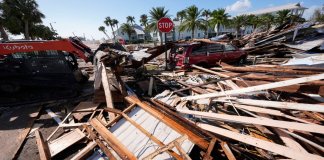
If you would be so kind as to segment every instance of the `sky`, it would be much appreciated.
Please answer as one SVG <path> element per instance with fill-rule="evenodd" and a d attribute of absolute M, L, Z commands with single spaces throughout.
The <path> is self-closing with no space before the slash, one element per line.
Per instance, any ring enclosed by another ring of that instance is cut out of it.
<path fill-rule="evenodd" d="M 226 10 L 230 15 L 234 16 L 241 13 L 258 10 L 264 8 L 292 3 L 296 3 L 300 2 L 302 6 L 309 8 L 309 9 L 305 11 L 304 16 L 307 20 L 317 7 L 324 5 L 324 0 L 306 0 L 302 1 L 290 0 L 36 0 L 39 5 L 39 10 L 46 16 L 43 21 L 45 25 L 50 25 L 50 22 L 60 36 L 65 37 L 73 36 L 73 34 L 77 36 L 84 36 L 88 39 L 101 39 L 106 36 L 98 30 L 98 26 L 104 26 L 103 20 L 104 22 L 105 17 L 109 16 L 119 21 L 119 26 L 126 21 L 126 16 L 134 16 L 137 24 L 139 24 L 140 15 L 145 14 L 149 15 L 149 10 L 153 7 L 158 7 L 162 6 L 169 10 L 169 14 L 173 19 L 176 15 L 176 12 L 192 5 L 196 5 L 200 9 L 208 9 L 213 10 L 219 8 L 226 8 Z M 108 34 L 111 35 L 111 31 L 110 27 L 106 27 Z"/>

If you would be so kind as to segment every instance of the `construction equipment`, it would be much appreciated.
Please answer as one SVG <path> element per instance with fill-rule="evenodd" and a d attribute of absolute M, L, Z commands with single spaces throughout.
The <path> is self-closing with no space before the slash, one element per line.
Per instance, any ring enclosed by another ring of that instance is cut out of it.
<path fill-rule="evenodd" d="M 11 41 L 0 43 L 0 90 L 9 93 L 14 93 L 21 89 L 21 87 L 41 86 L 46 87 L 75 88 L 77 83 L 74 82 L 81 82 L 86 79 L 78 67 L 77 57 L 82 59 L 87 62 L 92 60 L 93 53 L 90 48 L 85 45 L 79 40 L 75 38 L 71 38 L 67 39 L 46 41 Z"/>

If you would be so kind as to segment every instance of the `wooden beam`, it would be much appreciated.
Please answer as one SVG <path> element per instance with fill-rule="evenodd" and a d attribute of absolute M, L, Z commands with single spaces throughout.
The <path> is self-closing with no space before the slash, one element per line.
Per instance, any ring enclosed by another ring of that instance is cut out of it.
<path fill-rule="evenodd" d="M 129 159 L 134 160 L 132 159 L 137 159 L 132 152 L 131 152 L 118 140 L 116 136 L 112 133 L 96 118 L 95 118 L 90 121 L 91 126 L 100 134 L 110 147 L 112 147 L 115 152 L 123 159 Z"/>
<path fill-rule="evenodd" d="M 236 157 L 235 157 L 227 143 L 228 142 L 223 141 L 222 143 L 221 141 L 221 146 L 224 152 L 229 160 L 236 160 Z"/>
<path fill-rule="evenodd" d="M 174 120 L 170 117 L 169 118 L 170 115 L 163 113 L 155 108 L 151 106 L 146 103 L 144 103 L 137 98 L 133 96 L 130 96 L 126 97 L 126 100 L 132 103 L 135 103 L 147 112 L 153 116 L 158 119 L 162 122 L 166 124 L 170 127 L 176 131 L 180 134 L 185 135 L 187 135 L 191 141 L 206 151 L 209 145 L 209 141 L 200 135 L 198 135 L 190 130 L 189 128 L 184 127 L 184 125 Z"/>
<path fill-rule="evenodd" d="M 306 77 L 299 78 L 283 81 L 266 84 L 255 86 L 243 88 L 232 90 L 224 91 L 227 93 L 222 92 L 210 93 L 193 96 L 182 97 L 181 100 L 194 100 L 208 98 L 223 97 L 227 95 L 234 95 L 241 94 L 258 91 L 287 86 L 296 84 L 303 83 L 316 80 L 324 79 L 324 73 L 320 74 Z"/>
<path fill-rule="evenodd" d="M 220 120 L 230 122 L 239 123 L 252 124 L 268 126 L 273 127 L 284 128 L 296 130 L 318 133 L 324 134 L 324 126 L 319 125 L 315 124 L 307 124 L 295 122 L 291 122 L 278 120 L 275 120 L 267 118 L 258 118 L 242 116 L 227 115 L 223 114 L 204 112 L 188 110 L 183 110 L 177 109 L 178 112 L 206 118 Z"/>
<path fill-rule="evenodd" d="M 107 73 L 106 68 L 104 64 L 105 63 L 101 63 L 103 67 L 102 72 L 102 82 L 104 90 L 106 102 L 107 108 L 114 108 L 112 97 L 111 91 L 110 89 L 110 85 Z M 109 114 L 109 118 L 110 120 L 114 119 L 115 115 L 116 114 L 110 113 Z"/>
<path fill-rule="evenodd" d="M 93 149 L 97 146 L 97 143 L 94 141 L 92 141 L 88 143 L 86 147 L 85 147 L 81 150 L 75 155 L 71 158 L 71 160 L 75 160 L 86 159 L 86 155 L 87 157 Z"/>
<path fill-rule="evenodd" d="M 35 133 L 36 141 L 39 153 L 40 159 L 41 160 L 50 160 L 51 158 L 50 151 L 48 147 L 48 145 L 44 140 L 42 135 L 39 131 L 38 129 L 34 131 Z"/>
<path fill-rule="evenodd" d="M 164 146 L 158 149 L 152 153 L 142 159 L 145 160 L 151 160 L 156 156 L 159 154 L 168 150 L 170 150 L 175 147 L 174 141 L 175 142 L 181 143 L 187 139 L 189 138 L 185 135 L 183 136 L 182 136 L 178 138 Z"/>
<path fill-rule="evenodd" d="M 93 129 L 91 129 L 87 126 L 85 125 L 83 126 L 86 131 L 88 132 L 90 139 L 94 140 L 93 142 L 100 147 L 100 148 L 106 155 L 110 160 L 116 160 L 116 159 L 112 153 L 109 149 L 109 148 L 105 146 L 92 130 Z M 79 160 L 78 158 L 77 160 Z"/>
<path fill-rule="evenodd" d="M 161 147 L 162 147 L 166 145 L 162 143 L 164 142 L 162 142 L 157 138 L 149 132 L 146 130 L 132 119 L 125 114 L 123 112 L 122 116 L 133 125 L 138 129 L 150 139 Z M 172 150 L 167 150 L 168 153 L 172 156 L 177 159 L 182 159 L 179 155 Z"/>
<path fill-rule="evenodd" d="M 182 159 L 187 160 L 191 160 L 191 159 L 183 149 L 179 143 L 180 142 L 175 141 L 174 144 L 178 151 L 180 152 Z"/>
<path fill-rule="evenodd" d="M 324 105 L 316 104 L 297 103 L 287 102 L 272 101 L 264 100 L 245 99 L 244 99 L 233 99 L 235 100 L 232 102 L 236 102 L 240 104 L 252 105 L 253 106 L 267 107 L 271 108 L 284 109 L 295 110 L 308 111 L 319 112 L 324 113 Z"/>
<path fill-rule="evenodd" d="M 323 160 L 323 157 L 316 155 L 308 153 L 299 152 L 295 150 L 288 147 L 277 144 L 270 142 L 258 139 L 250 136 L 237 133 L 221 128 L 214 126 L 206 124 L 201 123 L 197 123 L 197 125 L 211 132 L 221 135 L 225 137 L 230 138 L 243 143 L 267 150 L 286 157 L 298 160 L 312 159 L 313 160 Z"/>

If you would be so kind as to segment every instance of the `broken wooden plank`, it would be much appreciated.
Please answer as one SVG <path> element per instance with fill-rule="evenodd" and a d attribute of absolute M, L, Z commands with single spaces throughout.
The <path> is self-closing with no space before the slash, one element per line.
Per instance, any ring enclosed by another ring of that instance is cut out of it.
<path fill-rule="evenodd" d="M 262 140 L 249 136 L 233 132 L 225 129 L 210 125 L 201 123 L 197 123 L 197 125 L 208 131 L 230 138 L 243 143 L 267 150 L 286 157 L 298 160 L 312 159 L 313 160 L 323 160 L 324 158 L 320 156 L 308 153 L 300 152 L 297 151 L 288 147 L 284 146 L 274 143 Z"/>
<path fill-rule="evenodd" d="M 67 148 L 71 146 L 85 137 L 85 134 L 79 129 L 77 128 L 72 131 L 63 135 L 60 137 L 52 141 L 48 142 L 49 150 L 50 148 L 51 157 L 53 157 Z"/>
<path fill-rule="evenodd" d="M 234 95 L 241 94 L 258 91 L 287 86 L 296 84 L 303 83 L 316 80 L 324 79 L 324 73 L 322 74 L 314 75 L 306 77 L 299 78 L 283 81 L 266 84 L 255 86 L 231 90 L 226 91 L 226 93 L 222 92 L 210 93 L 192 96 L 182 97 L 181 100 L 194 100 L 208 98 L 223 97 L 227 95 Z"/>
<path fill-rule="evenodd" d="M 75 155 L 71 158 L 71 160 L 75 160 L 86 159 L 86 155 L 87 157 L 93 149 L 97 146 L 97 143 L 94 141 L 92 141 L 88 143 L 86 147 L 85 147 L 81 150 Z"/>
<path fill-rule="evenodd" d="M 138 129 L 150 139 L 161 147 L 165 146 L 166 145 L 162 143 L 164 142 L 162 142 L 157 138 L 151 134 L 151 133 L 146 130 L 132 119 L 125 114 L 123 112 L 122 116 L 133 125 Z M 181 159 L 181 157 L 176 153 L 172 150 L 167 150 L 167 152 L 175 158 L 177 159 Z"/>
<path fill-rule="evenodd" d="M 58 123 L 56 124 L 60 124 L 62 122 L 58 115 L 53 112 L 51 111 L 53 110 L 47 109 L 46 110 L 46 111 L 50 117 L 51 117 Z"/>
<path fill-rule="evenodd" d="M 182 159 L 187 160 L 191 160 L 191 159 L 188 155 L 183 149 L 180 144 L 176 141 L 175 140 L 174 144 L 178 151 L 180 152 Z"/>
<path fill-rule="evenodd" d="M 0 154 L 1 152 L 0 160 L 4 160 L 13 159 L 17 156 L 17 153 L 31 129 L 35 120 L 37 117 L 42 107 L 40 106 L 35 106 L 33 107 L 19 107 L 11 108 L 13 109 L 9 112 L 3 113 L 2 114 L 0 118 L 1 123 L 0 124 L 0 139 L 1 145 L 4 147 L 0 147 Z"/>
<path fill-rule="evenodd" d="M 72 112 L 73 117 L 79 121 L 85 116 L 92 114 L 93 111 L 90 110 L 96 110 L 99 105 L 99 103 L 87 102 L 80 102 L 73 110 L 73 114 Z M 90 111 L 87 111 L 88 110 Z"/>
<path fill-rule="evenodd" d="M 123 159 L 137 159 L 132 152 L 131 152 L 118 140 L 116 136 L 112 133 L 96 118 L 95 118 L 90 121 L 91 126 L 98 132 L 98 134 L 102 136 L 102 137 L 113 150 Z"/>
<path fill-rule="evenodd" d="M 184 126 L 185 125 L 181 123 L 172 119 L 171 116 L 173 117 L 172 113 L 168 114 L 163 113 L 160 111 L 155 108 L 157 107 L 153 107 L 133 96 L 129 96 L 125 98 L 129 102 L 137 104 L 139 106 L 147 112 L 153 116 L 169 126 L 180 134 L 188 136 L 190 141 L 191 141 L 203 149 L 206 150 L 208 149 L 209 143 L 207 139 L 209 137 L 202 136 L 200 131 L 199 134 L 193 131 L 194 127 L 193 127 L 190 129 Z M 189 124 L 190 124 L 189 121 L 185 121 Z"/>
<path fill-rule="evenodd" d="M 284 128 L 296 130 L 318 133 L 324 134 L 324 126 L 319 125 L 315 124 L 309 124 L 294 122 L 283 121 L 279 120 L 275 120 L 267 118 L 258 118 L 242 116 L 238 116 L 222 114 L 206 112 L 195 111 L 189 110 L 182 110 L 178 109 L 177 111 L 181 113 L 183 113 L 205 118 L 214 119 L 230 122 L 238 123 L 253 124 L 261 125 L 273 127 Z"/>
<path fill-rule="evenodd" d="M 107 107 L 110 108 L 114 108 L 112 96 L 110 88 L 110 85 L 107 73 L 106 68 L 103 62 L 102 64 L 103 67 L 102 72 L 102 82 L 104 90 L 106 102 Z M 109 113 L 109 120 L 114 119 L 115 115 L 113 113 Z"/>
<path fill-rule="evenodd" d="M 35 133 L 36 141 L 39 153 L 40 159 L 41 160 L 50 160 L 51 158 L 51 156 L 49 148 L 47 142 L 45 142 L 42 135 L 38 129 L 34 131 L 36 132 Z"/>
<path fill-rule="evenodd" d="M 272 101 L 264 100 L 246 99 L 234 99 L 233 103 L 234 102 L 236 102 L 240 104 L 243 104 L 256 106 L 273 108 L 284 109 L 295 110 L 308 111 L 319 112 L 324 113 L 324 105 L 316 104 L 297 103 L 287 102 Z"/>

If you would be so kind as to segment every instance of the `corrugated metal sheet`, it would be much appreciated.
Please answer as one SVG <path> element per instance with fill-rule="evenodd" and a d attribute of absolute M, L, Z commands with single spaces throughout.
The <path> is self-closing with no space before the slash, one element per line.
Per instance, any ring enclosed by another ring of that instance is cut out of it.
<path fill-rule="evenodd" d="M 143 158 L 157 150 L 159 146 L 151 140 L 137 128 L 124 119 L 119 120 L 114 126 L 109 129 L 139 160 Z M 166 145 L 182 135 L 175 131 L 167 125 L 157 119 L 139 107 L 136 107 L 127 115 L 132 119 L 161 141 Z M 181 145 L 184 150 L 189 154 L 194 145 L 191 141 L 185 140 Z M 173 159 L 173 157 L 165 152 L 153 158 L 158 160 L 167 159 Z M 174 151 L 179 154 L 176 148 L 173 148 Z"/>

